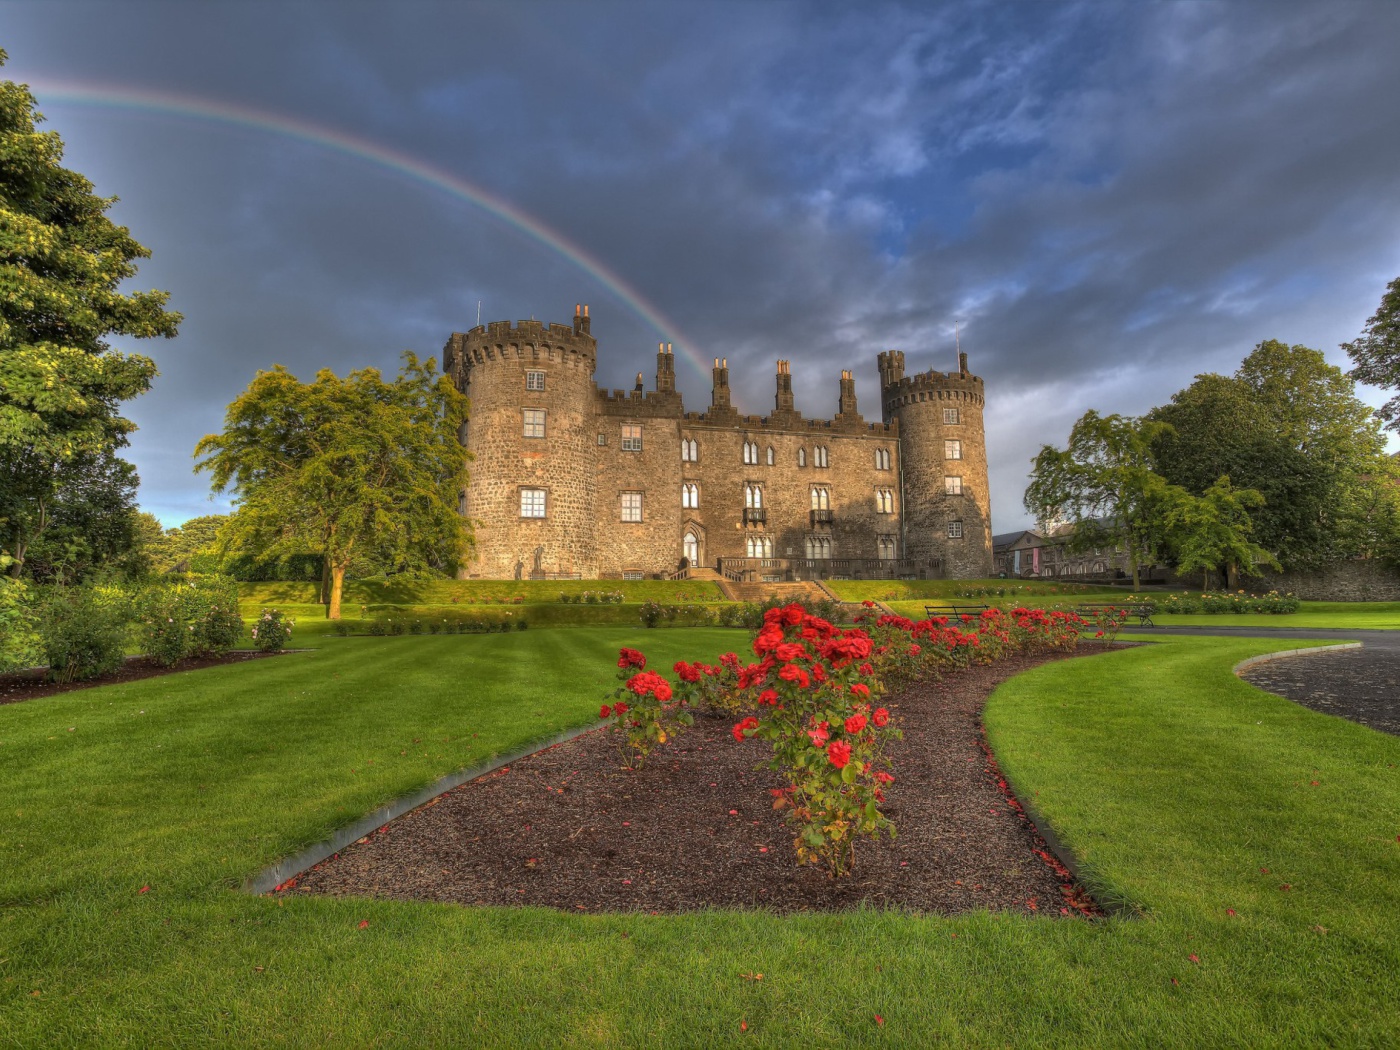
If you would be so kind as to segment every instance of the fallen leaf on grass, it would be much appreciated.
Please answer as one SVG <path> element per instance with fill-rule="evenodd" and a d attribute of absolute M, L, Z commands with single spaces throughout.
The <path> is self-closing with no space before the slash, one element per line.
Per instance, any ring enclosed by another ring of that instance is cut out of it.
<path fill-rule="evenodd" d="M 369 926 L 369 922 L 366 920 L 362 920 L 358 925 L 358 929 L 364 929 Z"/>
<path fill-rule="evenodd" d="M 1193 953 L 1188 956 L 1190 961 L 1198 965 L 1200 962 L 1199 956 Z"/>
<path fill-rule="evenodd" d="M 741 1032 L 746 1032 L 748 1027 L 745 1020 L 741 1020 L 740 1025 Z M 37 992 L 33 994 L 37 994 Z"/>
<path fill-rule="evenodd" d="M 763 980 L 764 975 L 761 973 L 748 972 L 741 975 L 744 979 L 755 981 L 759 981 Z"/>
<path fill-rule="evenodd" d="M 883 1026 L 885 1022 L 883 1017 L 879 1014 L 875 1014 L 874 1019 L 877 1026 Z"/>
<path fill-rule="evenodd" d="M 138 890 L 138 895 L 147 894 L 150 890 L 150 885 L 143 885 L 139 891 Z"/>

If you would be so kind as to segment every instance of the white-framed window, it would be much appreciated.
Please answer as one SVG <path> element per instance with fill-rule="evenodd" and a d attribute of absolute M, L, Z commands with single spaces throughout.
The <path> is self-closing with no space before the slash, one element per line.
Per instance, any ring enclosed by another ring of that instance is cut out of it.
<path fill-rule="evenodd" d="M 961 441 L 957 439 L 945 439 L 945 459 L 952 460 L 960 460 L 962 456 Z"/>
<path fill-rule="evenodd" d="M 894 506 L 893 493 L 891 489 L 880 489 L 876 491 L 877 503 L 877 512 L 883 514 L 892 514 L 894 510 Z"/>
<path fill-rule="evenodd" d="M 545 372 L 541 371 L 530 370 L 526 372 L 526 389 L 530 391 L 541 391 L 545 390 Z"/>
<path fill-rule="evenodd" d="M 746 538 L 746 553 L 747 557 L 768 558 L 773 557 L 773 547 L 772 540 L 761 535 L 751 534 Z"/>
<path fill-rule="evenodd" d="M 545 411 L 541 409 L 523 409 L 523 436 L 527 438 L 545 438 Z"/>
<path fill-rule="evenodd" d="M 775 465 L 775 450 L 772 446 L 768 446 L 766 450 L 766 463 L 769 467 Z"/>
<path fill-rule="evenodd" d="M 607 437 L 605 433 L 597 433 L 597 445 L 601 447 L 607 445 Z"/>
<path fill-rule="evenodd" d="M 958 539 L 963 538 L 963 522 L 955 520 L 948 523 L 947 533 L 949 538 Z"/>
<path fill-rule="evenodd" d="M 640 581 L 645 579 L 645 571 L 638 569 L 633 569 L 629 570 L 623 570 L 621 578 L 625 581 Z"/>
<path fill-rule="evenodd" d="M 520 517 L 525 518 L 544 518 L 546 514 L 546 490 L 535 488 L 521 488 L 520 493 Z"/>
<path fill-rule="evenodd" d="M 682 505 L 684 509 L 693 509 L 698 508 L 699 491 L 698 485 L 691 483 L 687 483 L 682 485 Z"/>
<path fill-rule="evenodd" d="M 888 449 L 881 448 L 875 450 L 875 466 L 877 470 L 891 470 L 891 455 Z"/>
<path fill-rule="evenodd" d="M 813 486 L 810 491 L 811 495 L 811 510 L 830 510 L 830 493 L 828 488 L 823 486 Z"/>
<path fill-rule="evenodd" d="M 746 509 L 758 509 L 763 507 L 763 493 L 762 486 L 757 484 L 749 483 L 745 485 L 745 505 Z"/>
<path fill-rule="evenodd" d="M 962 478 L 959 476 L 945 476 L 945 494 L 950 495 L 962 495 Z"/>
<path fill-rule="evenodd" d="M 943 412 L 943 423 L 946 425 L 955 425 L 960 423 L 960 412 L 958 407 L 944 407 Z"/>
<path fill-rule="evenodd" d="M 806 558 L 811 559 L 830 559 L 832 548 L 830 539 L 825 536 L 809 535 L 806 539 Z"/>
<path fill-rule="evenodd" d="M 897 545 L 895 537 L 890 535 L 881 535 L 877 537 L 877 544 L 878 558 L 881 560 L 894 560 L 896 557 Z"/>
<path fill-rule="evenodd" d="M 621 446 L 623 451 L 642 451 L 642 426 L 638 424 L 623 424 L 621 428 Z"/>
<path fill-rule="evenodd" d="M 797 453 L 798 467 L 804 467 L 807 465 L 807 454 L 805 448 L 799 448 Z"/>
<path fill-rule="evenodd" d="M 824 446 L 816 446 L 814 449 L 814 465 L 817 467 L 829 467 L 829 462 L 828 449 Z"/>
<path fill-rule="evenodd" d="M 639 522 L 643 521 L 642 512 L 643 508 L 641 492 L 621 492 L 621 520 L 625 522 Z"/>
<path fill-rule="evenodd" d="M 682 462 L 698 462 L 698 443 L 692 439 L 682 439 L 681 446 Z"/>
<path fill-rule="evenodd" d="M 759 462 L 759 447 L 756 442 L 746 441 L 743 444 L 743 463 L 747 465 L 757 465 Z"/>

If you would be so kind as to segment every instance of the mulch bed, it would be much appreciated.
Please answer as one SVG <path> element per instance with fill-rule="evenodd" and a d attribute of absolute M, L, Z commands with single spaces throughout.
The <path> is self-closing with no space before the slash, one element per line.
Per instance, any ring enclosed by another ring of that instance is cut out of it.
<path fill-rule="evenodd" d="M 888 790 L 887 812 L 898 827 L 898 839 L 859 843 L 853 875 L 835 882 L 817 867 L 796 867 L 791 834 L 768 791 L 780 783 L 770 770 L 753 768 L 768 756 L 761 742 L 736 743 L 729 731 L 736 718 L 704 715 L 675 743 L 656 750 L 640 773 L 622 769 L 617 745 L 606 732 L 589 733 L 547 749 L 438 797 L 278 889 L 287 891 L 507 906 L 543 906 L 581 912 L 683 912 L 713 907 L 769 909 L 781 913 L 846 910 L 862 905 L 946 914 L 982 909 L 1059 914 L 1100 914 L 1052 855 L 1009 793 L 984 742 L 979 713 L 996 684 L 1057 656 L 1018 657 L 911 687 L 890 699 L 905 737 L 889 749 L 897 782 Z"/>
<path fill-rule="evenodd" d="M 168 674 L 238 663 L 282 654 L 256 651 L 232 651 L 223 656 L 183 660 L 171 667 L 162 666 L 147 657 L 129 657 L 119 669 L 98 679 L 64 684 L 55 684 L 44 680 L 45 669 L 41 668 L 0 674 L 0 704 L 15 703 L 91 687 L 127 683 Z"/>
<path fill-rule="evenodd" d="M 1400 736 L 1400 661 L 1395 650 L 1366 644 L 1363 648 L 1309 654 L 1258 663 L 1244 670 L 1240 676 L 1255 686 L 1320 712 L 1340 716 L 1380 731 Z"/>

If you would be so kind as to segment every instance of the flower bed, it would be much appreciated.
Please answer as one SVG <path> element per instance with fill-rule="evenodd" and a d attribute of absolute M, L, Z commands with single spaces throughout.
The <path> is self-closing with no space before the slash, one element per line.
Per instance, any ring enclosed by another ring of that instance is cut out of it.
<path fill-rule="evenodd" d="M 1299 600 L 1292 594 L 1280 594 L 1277 590 L 1261 595 L 1247 594 L 1243 591 L 1231 592 L 1208 592 L 1197 594 L 1171 594 L 1158 601 L 1154 599 L 1155 611 L 1161 613 L 1200 614 L 1239 614 L 1248 613 L 1271 614 L 1289 614 L 1298 612 Z"/>

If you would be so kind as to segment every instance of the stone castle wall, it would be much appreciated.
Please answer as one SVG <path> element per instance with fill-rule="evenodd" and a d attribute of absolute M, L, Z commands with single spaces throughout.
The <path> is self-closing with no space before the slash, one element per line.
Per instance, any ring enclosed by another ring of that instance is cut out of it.
<path fill-rule="evenodd" d="M 594 383 L 596 348 L 585 308 L 571 325 L 497 322 L 451 336 L 444 353 L 445 367 L 471 402 L 465 445 L 473 456 L 465 511 L 475 522 L 476 554 L 464 574 L 498 579 L 535 573 L 578 573 L 587 579 L 629 572 L 666 573 L 680 566 L 687 531 L 698 538 L 700 565 L 749 555 L 749 538 L 766 538 L 774 558 L 806 559 L 809 537 L 825 537 L 831 558 L 878 559 L 881 537 L 891 537 L 898 557 L 941 558 L 952 576 L 990 575 L 991 547 L 981 379 L 965 372 L 902 377 L 891 375 L 894 355 L 880 354 L 885 423 L 867 423 L 858 411 L 851 373 L 842 373 L 836 414 L 831 420 L 805 419 L 792 403 L 790 369 L 780 361 L 773 413 L 745 417 L 731 407 L 727 366 L 716 361 L 713 403 L 705 413 L 686 413 L 674 381 L 674 360 L 666 346 L 659 352 L 656 389 L 600 390 Z M 944 441 L 948 436 L 962 440 L 963 495 L 945 495 Z M 520 489 L 546 491 L 545 518 L 521 517 Z M 524 437 L 524 409 L 545 411 L 545 438 Z M 745 485 L 762 487 L 763 521 L 746 514 Z M 623 493 L 641 494 L 642 521 L 623 521 Z M 814 487 L 826 490 L 830 521 L 812 519 Z M 641 427 L 641 449 L 623 448 L 624 427 Z M 682 485 L 698 486 L 698 507 L 683 507 Z M 944 424 L 941 409 L 955 403 L 960 409 L 958 424 Z M 695 441 L 699 459 L 682 461 L 681 440 Z M 526 373 L 543 372 L 544 390 L 527 390 Z M 745 463 L 744 443 L 757 445 L 757 463 Z M 962 539 L 948 539 L 948 521 L 963 525 Z M 889 492 L 888 512 L 881 509 L 880 491 Z"/>

